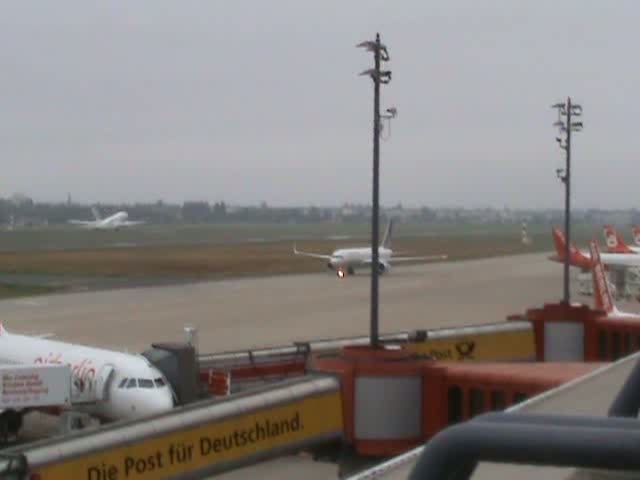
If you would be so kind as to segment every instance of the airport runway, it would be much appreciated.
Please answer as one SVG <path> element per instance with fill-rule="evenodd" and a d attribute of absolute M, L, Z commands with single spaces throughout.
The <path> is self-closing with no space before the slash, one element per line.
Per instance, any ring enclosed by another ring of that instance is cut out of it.
<path fill-rule="evenodd" d="M 54 333 L 59 339 L 141 352 L 155 341 L 183 340 L 183 325 L 190 323 L 198 327 L 201 352 L 208 352 L 280 344 L 303 339 L 366 334 L 368 330 L 370 277 L 363 273 L 341 280 L 333 274 L 321 272 L 314 274 L 231 280 L 176 286 L 152 287 L 65 294 L 0 301 L 0 318 L 7 330 L 25 333 Z M 560 298 L 561 292 L 562 266 L 546 260 L 544 253 L 473 261 L 399 267 L 381 278 L 381 331 L 390 331 L 503 321 L 508 314 L 522 312 L 527 308 Z M 279 459 L 216 477 L 231 480 L 256 476 L 267 479 L 293 478 L 332 479 L 337 478 L 337 466 L 315 462 L 306 455 Z"/>
<path fill-rule="evenodd" d="M 59 339 L 141 352 L 155 341 L 181 340 L 185 323 L 198 326 L 200 350 L 206 352 L 286 343 L 290 341 L 324 337 L 365 334 L 368 330 L 370 277 L 364 272 L 342 280 L 330 273 L 229 280 L 195 284 L 74 293 L 0 301 L 0 318 L 7 330 L 25 333 L 54 333 Z M 380 279 L 380 311 L 381 331 L 447 326 L 500 321 L 507 315 L 561 296 L 561 266 L 548 261 L 543 253 L 473 261 L 398 267 Z"/>

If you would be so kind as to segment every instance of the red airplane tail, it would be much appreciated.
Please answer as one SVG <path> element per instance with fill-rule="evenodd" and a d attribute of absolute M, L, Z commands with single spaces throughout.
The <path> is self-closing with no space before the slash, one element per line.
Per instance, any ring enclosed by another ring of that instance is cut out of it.
<path fill-rule="evenodd" d="M 596 308 L 603 310 L 608 314 L 614 312 L 615 308 L 614 300 L 610 289 L 609 284 L 602 261 L 601 260 L 599 249 L 595 241 L 590 242 L 590 253 L 593 266 L 592 273 L 595 304 Z"/>
<path fill-rule="evenodd" d="M 584 270 L 590 270 L 592 267 L 591 259 L 586 256 L 573 245 L 570 245 L 569 254 L 569 261 L 570 265 L 578 267 Z M 552 259 L 564 263 L 565 259 L 566 239 L 563 232 L 556 228 L 552 228 L 552 234 L 556 251 L 556 256 Z"/>
<path fill-rule="evenodd" d="M 630 249 L 623 239 L 612 225 L 606 225 L 603 230 L 604 235 L 608 251 L 612 253 L 636 253 Z"/>

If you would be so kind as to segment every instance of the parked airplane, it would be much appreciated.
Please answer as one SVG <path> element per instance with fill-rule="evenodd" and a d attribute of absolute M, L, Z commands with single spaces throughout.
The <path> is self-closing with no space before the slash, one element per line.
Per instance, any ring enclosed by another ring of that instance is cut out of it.
<path fill-rule="evenodd" d="M 595 307 L 606 312 L 607 317 L 615 319 L 632 319 L 640 321 L 640 315 L 621 311 L 617 309 L 611 290 L 611 286 L 606 274 L 599 249 L 595 241 L 590 242 L 590 256 L 593 261 L 593 265 L 592 273 L 594 293 Z"/>
<path fill-rule="evenodd" d="M 632 228 L 632 234 L 634 239 L 634 243 L 636 246 L 640 246 L 640 227 L 636 227 L 638 226 Z"/>
<path fill-rule="evenodd" d="M 69 223 L 90 229 L 112 229 L 116 230 L 120 228 L 128 227 L 144 223 L 144 221 L 129 221 L 127 212 L 123 211 L 120 211 L 108 217 L 103 219 L 96 207 L 92 207 L 91 210 L 94 216 L 95 220 L 91 221 L 75 220 L 69 220 L 68 223 Z"/>
<path fill-rule="evenodd" d="M 604 265 L 608 268 L 617 268 L 640 267 L 640 255 L 633 253 L 601 253 L 600 257 Z M 590 252 L 580 250 L 573 245 L 570 245 L 570 257 L 569 259 L 570 265 L 575 266 L 584 270 L 592 270 L 592 262 Z M 550 257 L 551 260 L 563 263 L 565 258 L 565 252 L 566 240 L 563 232 L 556 228 L 552 230 L 556 254 Z"/>
<path fill-rule="evenodd" d="M 611 253 L 634 253 L 636 254 L 640 252 L 640 248 L 636 247 L 631 247 L 626 244 L 624 240 L 617 231 L 614 226 L 610 225 L 606 225 L 603 230 L 608 252 Z"/>
<path fill-rule="evenodd" d="M 81 400 L 73 408 L 106 421 L 135 418 L 169 410 L 174 406 L 175 395 L 164 375 L 143 356 L 46 339 L 42 337 L 21 335 L 7 332 L 0 323 L 0 363 L 19 364 L 67 364 L 71 368 L 74 397 Z M 11 413 L 16 416 L 13 422 L 6 422 L 18 431 L 22 420 L 16 412 Z M 6 410 L 3 415 L 10 414 Z"/>
<path fill-rule="evenodd" d="M 326 260 L 328 269 L 335 270 L 338 277 L 342 278 L 349 274 L 354 274 L 356 269 L 372 265 L 372 249 L 368 247 L 344 248 L 333 251 L 330 255 L 299 251 L 294 243 L 293 251 L 295 255 L 299 255 Z M 393 256 L 393 252 L 391 248 L 393 221 L 390 219 L 379 249 L 379 261 L 378 270 L 380 274 L 390 270 L 392 262 L 431 261 L 446 259 L 447 255 L 420 256 L 418 257 L 399 257 Z"/>

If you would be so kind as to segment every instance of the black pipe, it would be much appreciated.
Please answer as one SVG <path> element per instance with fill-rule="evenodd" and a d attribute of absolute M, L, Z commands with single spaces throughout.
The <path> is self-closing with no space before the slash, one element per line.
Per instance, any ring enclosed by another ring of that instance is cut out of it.
<path fill-rule="evenodd" d="M 426 446 L 409 476 L 409 480 L 460 480 L 469 478 L 474 464 L 480 461 L 529 464 L 566 467 L 580 467 L 616 470 L 640 470 L 640 432 L 616 428 L 605 428 L 481 422 L 469 422 L 448 428 L 434 437 Z"/>
<path fill-rule="evenodd" d="M 610 407 L 608 413 L 609 417 L 637 417 L 640 409 L 640 360 L 638 360 L 635 366 L 627 378 Z"/>
<path fill-rule="evenodd" d="M 493 412 L 477 416 L 470 420 L 472 422 L 488 422 L 500 424 L 546 425 L 553 426 L 595 428 L 603 428 L 627 430 L 640 430 L 640 422 L 634 419 L 609 417 L 602 417 L 550 414 L 530 414 Z"/>

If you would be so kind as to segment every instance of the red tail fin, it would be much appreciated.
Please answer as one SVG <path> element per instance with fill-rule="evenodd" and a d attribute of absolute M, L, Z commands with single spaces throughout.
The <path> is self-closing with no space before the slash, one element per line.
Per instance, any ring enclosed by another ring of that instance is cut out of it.
<path fill-rule="evenodd" d="M 565 253 L 565 248 L 566 242 L 564 234 L 558 228 L 552 228 L 552 234 L 554 243 L 557 255 L 560 261 L 564 261 Z"/>
<path fill-rule="evenodd" d="M 615 308 L 613 297 L 610 290 L 608 280 L 600 257 L 600 253 L 597 245 L 595 241 L 590 242 L 590 250 L 593 267 L 592 271 L 595 303 L 596 308 L 603 310 L 608 313 L 612 313 Z"/>
<path fill-rule="evenodd" d="M 607 247 L 609 252 L 616 253 L 636 253 L 628 247 L 621 236 L 618 233 L 614 227 L 610 225 L 606 225 L 603 230 Z"/>
<path fill-rule="evenodd" d="M 635 245 L 640 246 L 640 227 L 634 227 L 632 230 L 632 232 L 634 240 Z"/>
<path fill-rule="evenodd" d="M 588 270 L 592 267 L 590 258 L 587 257 L 573 245 L 571 245 L 569 254 L 570 256 L 569 261 L 570 265 L 578 267 L 584 270 Z M 564 262 L 565 256 L 566 240 L 563 232 L 556 228 L 553 228 L 552 233 L 557 255 L 554 259 L 560 262 Z"/>

